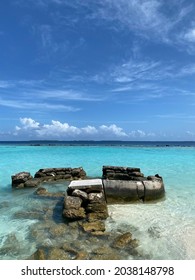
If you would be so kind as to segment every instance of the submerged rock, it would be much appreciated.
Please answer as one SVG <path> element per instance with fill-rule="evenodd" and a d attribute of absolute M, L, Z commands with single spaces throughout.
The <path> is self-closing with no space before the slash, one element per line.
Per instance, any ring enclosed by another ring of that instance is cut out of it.
<path fill-rule="evenodd" d="M 102 245 L 104 246 L 101 246 L 97 248 L 92 251 L 92 258 L 90 259 L 95 260 L 118 260 L 122 259 L 120 252 L 106 245 Z"/>
<path fill-rule="evenodd" d="M 150 226 L 152 227 L 148 228 L 148 232 L 150 236 L 150 237 L 155 238 L 160 238 L 161 236 L 161 232 L 159 228 L 155 226 Z"/>
<path fill-rule="evenodd" d="M 3 241 L 3 245 L 0 248 L 0 255 L 8 255 L 6 254 L 13 255 L 17 255 L 19 253 L 20 249 L 20 243 L 17 238 L 15 234 L 13 233 L 11 233 L 7 235 L 4 242 Z"/>
<path fill-rule="evenodd" d="M 28 258 L 31 260 L 46 260 L 47 258 L 45 253 L 43 249 L 39 249 Z"/>
<path fill-rule="evenodd" d="M 40 248 L 28 258 L 31 260 L 87 260 L 88 258 L 89 257 L 87 252 L 80 250 L 82 251 L 78 251 L 73 248 L 69 247 L 62 245 L 64 246 L 58 247 L 49 247 L 51 248 L 45 247 Z"/>
<path fill-rule="evenodd" d="M 69 254 L 67 253 L 62 249 L 54 247 L 49 248 L 45 247 L 41 248 L 39 248 L 36 252 L 31 255 L 29 259 L 32 260 L 69 260 L 70 258 Z"/>
<path fill-rule="evenodd" d="M 34 193 L 34 194 L 39 196 L 41 197 L 58 199 L 59 198 L 63 198 L 65 196 L 64 192 L 49 192 L 46 188 L 42 187 L 38 187 L 38 188 Z"/>
<path fill-rule="evenodd" d="M 88 260 L 89 259 L 89 255 L 88 252 L 84 251 L 79 251 L 77 254 L 76 258 L 74 259 L 77 260 Z"/>
<path fill-rule="evenodd" d="M 129 246 L 133 248 L 137 247 L 138 245 L 138 241 L 132 238 L 132 234 L 129 232 L 125 232 L 127 233 L 124 233 L 115 238 L 115 240 L 113 242 L 112 247 L 115 248 L 119 249 L 126 248 Z"/>
<path fill-rule="evenodd" d="M 69 254 L 67 254 L 69 253 L 60 248 L 52 248 L 48 250 L 48 253 L 47 260 L 69 260 L 71 259 Z"/>
<path fill-rule="evenodd" d="M 40 185 L 40 180 L 35 178 L 31 178 L 33 179 L 29 179 L 24 183 L 24 187 L 30 188 L 34 188 L 38 187 L 39 183 Z"/>
<path fill-rule="evenodd" d="M 7 201 L 2 201 L 0 204 L 0 209 L 7 208 L 9 207 L 9 202 Z"/>
<path fill-rule="evenodd" d="M 56 238 L 60 236 L 63 237 L 61 236 L 65 236 L 66 232 L 67 234 L 68 229 L 66 224 L 58 224 L 60 225 L 56 224 L 58 225 L 52 226 L 49 230 L 49 234 L 50 234 L 52 238 Z"/>
<path fill-rule="evenodd" d="M 103 231 L 104 233 L 105 229 L 105 225 L 104 222 L 100 221 L 96 221 L 92 222 L 85 222 L 81 224 L 83 225 L 81 225 L 84 231 L 87 232 L 99 231 Z"/>
<path fill-rule="evenodd" d="M 42 220 L 44 219 L 44 215 L 45 213 L 43 211 L 39 210 L 35 211 L 36 210 L 32 211 L 19 211 L 14 213 L 13 216 L 14 219 L 30 219 L 35 220 L 33 219 Z"/>
<path fill-rule="evenodd" d="M 39 187 L 35 192 L 35 194 L 40 195 L 44 195 L 48 194 L 48 193 L 47 189 L 43 187 Z"/>

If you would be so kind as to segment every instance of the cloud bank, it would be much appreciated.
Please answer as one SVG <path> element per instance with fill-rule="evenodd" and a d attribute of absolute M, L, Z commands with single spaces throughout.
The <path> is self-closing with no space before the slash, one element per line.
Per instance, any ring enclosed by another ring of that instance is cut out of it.
<path fill-rule="evenodd" d="M 30 118 L 24 117 L 26 118 L 20 118 L 20 125 L 15 127 L 14 135 L 19 138 L 24 137 L 25 139 L 28 135 L 28 139 L 41 139 L 46 140 L 44 139 L 67 140 L 128 140 L 132 139 L 133 140 L 146 138 L 155 136 L 155 134 L 150 132 L 150 133 L 145 132 L 141 130 L 135 130 L 128 132 L 125 131 L 120 127 L 115 124 L 106 125 L 104 124 L 96 127 L 94 126 L 88 125 L 84 127 L 79 127 L 71 125 L 68 123 L 63 123 L 57 120 L 53 120 L 48 124 L 42 124 Z"/>

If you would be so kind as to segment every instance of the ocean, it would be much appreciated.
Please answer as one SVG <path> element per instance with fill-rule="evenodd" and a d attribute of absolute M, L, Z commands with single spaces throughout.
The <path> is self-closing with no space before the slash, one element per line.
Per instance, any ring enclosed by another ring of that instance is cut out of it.
<path fill-rule="evenodd" d="M 11 175 L 23 171 L 29 171 L 33 176 L 40 168 L 59 167 L 83 167 L 89 177 L 102 177 L 102 165 L 109 165 L 139 167 L 145 176 L 158 174 L 163 177 L 166 194 L 163 200 L 147 203 L 140 202 L 132 203 L 108 205 L 110 215 L 106 222 L 106 232 L 126 232 L 130 231 L 139 242 L 138 250 L 140 259 L 186 260 L 195 259 L 195 142 L 131 142 L 113 141 L 109 142 L 81 141 L 64 142 L 54 141 L 33 141 L 29 142 L 0 142 L 0 149 L 1 158 L 0 163 L 0 259 L 26 259 L 42 245 L 55 245 L 62 239 L 53 237 L 51 228 L 54 223 L 60 223 L 60 214 L 56 211 L 60 202 L 55 199 L 38 199 L 34 194 L 34 189 L 13 190 L 11 184 Z M 47 184 L 43 185 L 51 192 L 65 192 L 69 183 Z M 70 231 L 62 237 L 67 242 L 76 242 L 80 235 Z M 83 240 L 83 250 L 87 251 L 91 245 Z M 124 258 L 136 260 L 136 256 L 125 253 Z M 55 213 L 51 214 L 51 210 L 56 209 Z M 43 223 L 48 225 L 43 227 Z"/>

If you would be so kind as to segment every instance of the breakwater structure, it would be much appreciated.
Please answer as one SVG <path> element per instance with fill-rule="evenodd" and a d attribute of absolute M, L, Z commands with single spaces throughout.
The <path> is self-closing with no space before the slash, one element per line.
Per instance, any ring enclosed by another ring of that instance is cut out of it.
<path fill-rule="evenodd" d="M 111 166 L 103 166 L 102 171 L 102 177 L 98 178 L 101 182 L 103 192 L 108 203 L 111 202 L 127 202 L 139 200 L 146 201 L 150 201 L 162 198 L 165 194 L 165 190 L 163 180 L 161 176 L 157 174 L 153 176 L 146 176 L 141 172 L 140 168 L 129 167 Z M 35 173 L 34 177 L 28 172 L 20 172 L 16 174 L 11 176 L 12 182 L 12 188 L 18 188 L 39 187 L 41 183 L 45 182 L 66 181 L 70 181 L 70 187 L 73 183 L 75 189 L 78 185 L 78 190 L 81 185 L 81 180 L 88 180 L 87 184 L 93 189 L 93 185 L 94 179 L 98 179 L 97 178 L 89 179 L 85 171 L 82 167 L 78 167 L 74 168 L 67 167 L 65 168 L 48 168 L 40 169 Z M 90 188 L 88 186 L 88 194 Z"/>
<path fill-rule="evenodd" d="M 164 197 L 165 193 L 165 189 L 162 177 L 158 174 L 150 176 L 146 176 L 141 172 L 140 168 L 131 167 L 113 166 L 103 166 L 102 171 L 102 177 L 99 177 L 99 186 L 101 184 L 105 198 L 107 202 L 127 202 L 139 200 L 146 201 L 155 200 Z M 12 183 L 12 187 L 17 189 L 26 188 L 35 188 L 39 187 L 41 183 L 46 182 L 70 181 L 70 189 L 74 185 L 75 190 L 78 186 L 78 189 L 83 188 L 86 181 L 88 193 L 91 188 L 93 191 L 93 184 L 98 182 L 93 180 L 98 178 L 89 178 L 85 171 L 82 167 L 70 168 L 72 167 L 64 167 L 62 168 L 48 168 L 40 169 L 35 173 L 34 178 L 30 173 L 25 171 L 15 174 L 11 176 Z M 84 181 L 81 184 L 81 180 L 86 180 Z M 70 193 L 69 189 L 68 187 L 68 192 Z"/>
<path fill-rule="evenodd" d="M 154 176 L 146 176 L 141 172 L 140 168 L 125 167 L 113 166 L 103 166 L 103 171 L 102 180 L 108 202 L 120 202 L 120 201 L 124 202 L 141 200 L 144 201 L 149 201 L 156 200 L 162 198 L 165 194 L 165 190 L 163 180 L 163 178 L 157 174 Z"/>
<path fill-rule="evenodd" d="M 35 189 L 34 195 L 37 198 L 57 199 L 58 203 L 60 202 L 59 213 L 61 221 L 59 225 L 54 222 L 53 227 L 50 232 L 55 233 L 57 238 L 65 228 L 71 232 L 78 233 L 78 238 L 82 239 L 81 248 L 77 246 L 80 240 L 65 245 L 60 243 L 55 245 L 47 246 L 41 244 L 29 259 L 34 259 L 38 260 L 47 259 L 121 259 L 119 252 L 123 251 L 127 256 L 131 254 L 139 257 L 139 252 L 136 250 L 139 245 L 139 241 L 133 237 L 131 232 L 114 233 L 106 231 L 106 220 L 109 216 L 108 208 L 108 204 L 117 203 L 128 203 L 138 201 L 144 202 L 149 201 L 154 201 L 163 197 L 165 193 L 164 183 L 162 177 L 157 174 L 154 176 L 145 176 L 139 168 L 114 166 L 103 166 L 102 171 L 102 176 L 98 178 L 89 178 L 82 167 L 72 168 L 47 168 L 38 170 L 33 177 L 29 172 L 20 172 L 11 176 L 13 189 L 31 188 Z M 44 183 L 50 183 L 60 182 L 62 183 L 67 180 L 69 184 L 63 193 L 48 192 Z M 91 255 L 82 252 L 83 242 L 88 242 L 92 239 L 91 248 L 92 252 Z M 95 246 L 93 237 L 101 245 L 98 250 Z M 77 257 L 73 258 L 72 253 Z M 27 214 L 22 212 L 22 216 Z"/>
<path fill-rule="evenodd" d="M 21 172 L 12 176 L 12 188 L 25 188 L 30 187 L 37 188 L 36 194 L 48 194 L 43 188 L 39 188 L 42 183 L 47 182 L 70 181 L 70 183 L 65 194 L 64 203 L 63 216 L 69 220 L 75 220 L 86 219 L 89 221 L 105 219 L 108 217 L 107 203 L 125 203 L 133 201 L 153 201 L 161 198 L 166 194 L 162 177 L 157 174 L 153 176 L 146 176 L 141 172 L 140 168 L 115 166 L 103 166 L 102 171 L 102 177 L 98 178 L 89 179 L 86 173 L 82 167 L 72 168 L 47 168 L 38 170 L 33 177 L 29 172 Z"/>

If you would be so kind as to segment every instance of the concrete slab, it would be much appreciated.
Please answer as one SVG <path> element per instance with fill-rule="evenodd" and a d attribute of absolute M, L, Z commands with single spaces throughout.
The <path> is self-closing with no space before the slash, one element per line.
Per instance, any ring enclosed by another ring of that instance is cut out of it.
<path fill-rule="evenodd" d="M 69 187 L 82 186 L 90 186 L 101 185 L 102 187 L 102 180 L 100 179 L 89 179 L 85 180 L 74 180 L 70 182 Z"/>
<path fill-rule="evenodd" d="M 70 182 L 68 189 L 75 190 L 73 189 L 86 190 L 88 193 L 91 190 L 98 191 L 102 191 L 103 187 L 102 180 L 100 179 L 90 179 L 86 180 L 74 180 Z"/>

